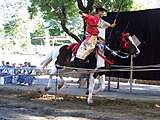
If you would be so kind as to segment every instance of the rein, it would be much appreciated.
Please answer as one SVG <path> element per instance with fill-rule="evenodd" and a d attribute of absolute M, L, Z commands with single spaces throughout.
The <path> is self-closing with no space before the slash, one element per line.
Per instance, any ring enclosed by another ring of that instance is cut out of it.
<path fill-rule="evenodd" d="M 103 55 L 99 52 L 98 53 L 98 49 L 96 49 L 98 55 L 108 63 L 108 64 L 113 65 L 114 63 L 115 62 L 111 61 L 108 59 Z"/>
<path fill-rule="evenodd" d="M 124 59 L 129 57 L 129 54 L 124 52 L 118 51 L 117 52 L 111 49 L 107 46 L 106 45 L 106 49 L 111 52 L 112 55 L 115 56 L 119 57 L 120 58 Z M 117 53 L 123 53 L 125 56 L 120 55 Z"/>
<path fill-rule="evenodd" d="M 108 47 L 110 46 L 105 45 L 107 46 L 105 46 L 108 51 L 110 51 L 110 53 L 114 56 L 116 56 L 120 58 L 124 59 L 129 57 L 129 54 L 124 52 L 119 51 L 121 50 L 115 51 L 110 48 Z M 105 41 L 105 39 L 103 39 L 103 38 L 98 36 L 98 37 L 101 41 Z M 129 34 L 127 33 L 128 34 L 123 34 L 123 37 Z M 125 56 L 123 56 L 118 53 L 121 53 Z M 106 58 L 105 55 L 104 57 Z M 98 51 L 97 52 L 98 54 Z M 100 54 L 100 56 L 101 56 L 101 55 Z M 103 56 L 103 55 L 102 54 L 102 56 Z M 106 61 L 107 61 L 107 60 L 106 59 Z"/>
<path fill-rule="evenodd" d="M 106 46 L 107 50 L 108 50 L 112 53 L 111 54 L 120 58 L 124 59 L 129 57 L 129 55 L 130 54 L 126 53 L 120 51 L 116 52 L 108 47 L 109 46 Z M 96 49 L 98 55 L 108 63 L 108 64 L 113 65 L 114 63 L 113 59 L 111 62 L 110 60 L 105 57 L 107 56 L 102 55 L 99 51 L 98 53 L 98 49 Z M 124 54 L 125 56 L 120 55 L 117 53 L 121 53 L 120 52 Z"/>

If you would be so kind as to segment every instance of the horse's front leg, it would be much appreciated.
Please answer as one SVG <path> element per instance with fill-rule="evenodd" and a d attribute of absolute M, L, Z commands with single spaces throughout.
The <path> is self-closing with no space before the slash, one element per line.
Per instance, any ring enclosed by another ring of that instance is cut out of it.
<path fill-rule="evenodd" d="M 94 79 L 93 74 L 91 74 L 90 76 L 89 83 L 90 81 L 89 86 L 89 90 L 88 101 L 87 99 L 88 104 L 92 104 L 93 103 L 92 96 L 95 84 L 95 77 Z"/>
<path fill-rule="evenodd" d="M 100 85 L 101 86 L 97 89 L 93 91 L 93 94 L 96 94 L 102 91 L 104 91 L 105 87 L 105 75 L 101 75 L 103 76 L 99 76 L 98 78 Z"/>

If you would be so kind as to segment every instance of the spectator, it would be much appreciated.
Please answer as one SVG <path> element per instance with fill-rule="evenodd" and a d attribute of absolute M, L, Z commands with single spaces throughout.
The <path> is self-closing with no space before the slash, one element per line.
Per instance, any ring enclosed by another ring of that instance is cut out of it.
<path fill-rule="evenodd" d="M 5 63 L 4 61 L 1 61 L 0 71 L 0 75 L 4 69 Z"/>
<path fill-rule="evenodd" d="M 11 65 L 10 67 L 10 63 L 8 62 L 5 63 L 7 64 L 3 66 L 3 69 L 1 73 L 6 76 L 2 77 L 4 78 L 4 83 L 12 83 L 13 76 L 10 75 L 14 75 L 14 69 Z"/>
<path fill-rule="evenodd" d="M 2 72 L 4 69 L 5 62 L 3 61 L 1 61 L 0 72 L 1 76 L 0 77 L 0 84 L 4 84 L 4 77 L 2 75 L 3 73 Z"/>
<path fill-rule="evenodd" d="M 30 76 L 32 73 L 32 67 L 30 62 L 26 63 L 28 62 L 24 62 L 24 66 L 22 67 L 21 74 L 23 75 L 18 76 L 17 79 L 17 84 L 20 84 L 28 86 L 32 84 L 34 77 L 35 76 Z"/>
<path fill-rule="evenodd" d="M 5 61 L 1 61 L 2 66 L 6 65 L 5 64 Z"/>

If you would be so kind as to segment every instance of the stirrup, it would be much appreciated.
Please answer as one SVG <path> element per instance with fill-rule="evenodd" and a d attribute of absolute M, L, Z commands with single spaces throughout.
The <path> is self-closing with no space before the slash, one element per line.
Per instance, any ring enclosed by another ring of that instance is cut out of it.
<path fill-rule="evenodd" d="M 75 58 L 75 56 L 72 56 L 71 60 L 69 61 L 72 62 L 73 62 Z"/>

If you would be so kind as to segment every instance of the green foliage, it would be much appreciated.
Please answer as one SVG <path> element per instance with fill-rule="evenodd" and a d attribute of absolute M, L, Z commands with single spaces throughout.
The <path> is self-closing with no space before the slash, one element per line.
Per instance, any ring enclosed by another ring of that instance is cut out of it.
<path fill-rule="evenodd" d="M 144 4 L 138 2 L 138 0 L 135 0 L 133 3 L 132 7 L 132 11 L 142 10 L 146 9 L 145 8 Z"/>
<path fill-rule="evenodd" d="M 112 10 L 116 12 L 117 11 L 119 10 L 119 6 L 120 6 L 122 0 L 112 0 L 114 2 L 111 2 L 111 0 L 99 0 L 95 0 L 95 6 L 98 5 L 100 5 L 104 7 L 109 11 L 113 11 Z M 134 0 L 123 0 L 123 3 L 121 11 L 130 11 L 132 7 L 133 1 Z"/>
<path fill-rule="evenodd" d="M 3 33 L 1 37 L 1 45 L 0 47 L 5 49 L 9 47 L 12 52 L 13 48 L 19 50 L 20 47 L 26 48 L 26 45 L 29 45 L 28 38 L 28 34 L 29 28 L 28 30 L 30 23 L 29 25 L 30 19 L 26 16 L 30 14 L 28 14 L 27 7 L 29 4 L 28 0 L 2 0 L 2 2 L 0 2 L 1 12 L 1 23 L 3 26 Z"/>
<path fill-rule="evenodd" d="M 62 28 L 67 34 L 70 34 L 69 30 L 67 29 L 66 25 L 69 25 L 69 19 L 74 17 L 74 19 L 76 14 L 75 14 L 78 10 L 75 3 L 76 3 L 76 0 L 44 0 L 30 0 L 32 4 L 31 5 L 28 9 L 30 13 L 32 19 L 39 11 L 44 15 L 42 16 L 47 22 L 50 21 L 50 23 L 49 32 L 52 36 L 64 34 L 64 32 L 62 32 Z"/>
<path fill-rule="evenodd" d="M 20 47 L 22 48 L 26 48 L 27 46 L 26 42 L 25 42 L 23 43 L 22 43 Z"/>
<path fill-rule="evenodd" d="M 96 4 L 97 5 L 101 5 L 105 7 L 109 11 L 113 10 L 114 7 L 114 11 L 118 11 L 121 0 L 112 0 L 114 1 L 112 4 L 111 0 L 71 0 L 30 0 L 31 4 L 32 3 L 30 7 L 28 9 L 30 13 L 31 18 L 33 18 L 39 11 L 43 14 L 43 18 L 47 21 L 53 20 L 50 25 L 49 31 L 50 35 L 59 35 L 63 32 L 61 31 L 60 24 L 62 28 L 68 35 L 70 35 L 76 39 L 76 40 L 78 39 L 74 36 L 72 31 L 78 33 L 82 38 L 83 24 L 79 24 L 82 19 L 78 19 L 79 17 L 78 10 L 81 9 L 86 9 L 87 12 L 87 8 L 90 13 L 92 12 L 92 4 L 94 8 Z M 131 6 L 133 2 L 133 0 L 124 0 L 124 3 L 122 7 L 122 11 L 127 11 L 131 9 Z M 85 1 L 86 6 L 84 6 L 84 1 Z M 90 7 L 85 7 L 87 6 L 89 6 Z M 78 2 L 78 7 L 77 5 Z M 93 4 L 94 2 L 94 6 Z"/>
<path fill-rule="evenodd" d="M 66 16 L 69 17 L 74 16 L 75 12 L 78 10 L 75 3 L 75 0 L 30 0 L 31 4 L 32 3 L 30 7 L 28 9 L 30 13 L 32 19 L 38 12 L 39 11 L 41 11 L 43 13 L 43 17 L 45 20 L 49 20 L 53 19 L 57 21 L 61 21 L 59 20 L 62 19 L 63 15 L 63 12 L 64 12 L 68 15 Z M 65 11 L 64 11 L 63 11 L 63 7 L 65 7 Z"/>
<path fill-rule="evenodd" d="M 45 28 L 43 24 L 42 23 L 38 23 L 37 25 L 37 29 L 32 33 L 30 33 L 31 43 L 33 45 L 44 45 L 44 40 L 34 39 L 32 38 L 37 37 L 45 36 L 45 31 L 44 30 Z"/>
<path fill-rule="evenodd" d="M 49 21 L 49 27 L 50 25 L 49 30 L 50 37 L 51 36 L 60 36 L 63 32 L 60 28 L 60 26 L 58 22 L 55 20 L 53 19 Z"/>
<path fill-rule="evenodd" d="M 30 33 L 31 40 L 31 44 L 34 45 L 44 45 L 44 40 L 34 39 L 32 38 L 37 37 L 34 33 Z"/>
<path fill-rule="evenodd" d="M 12 21 L 8 21 L 8 22 L 4 24 L 4 30 L 6 35 L 9 36 L 16 36 L 18 33 L 19 21 L 17 20 L 10 20 Z"/>

